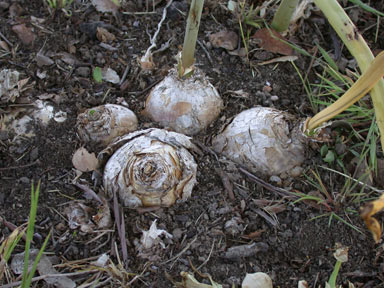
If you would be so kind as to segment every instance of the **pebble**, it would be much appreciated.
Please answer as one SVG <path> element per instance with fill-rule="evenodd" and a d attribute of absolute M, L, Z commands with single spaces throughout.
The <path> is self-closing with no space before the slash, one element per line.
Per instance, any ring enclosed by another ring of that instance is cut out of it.
<path fill-rule="evenodd" d="M 31 151 L 30 156 L 30 161 L 36 161 L 34 160 L 38 159 L 39 153 L 39 151 L 37 147 L 36 147 Z"/>
<path fill-rule="evenodd" d="M 84 77 L 86 78 L 89 77 L 90 73 L 90 68 L 88 67 L 78 67 L 75 72 L 77 76 Z"/>
<path fill-rule="evenodd" d="M 0 10 L 5 10 L 9 8 L 9 3 L 8 3 L 5 1 L 0 1 Z"/>
<path fill-rule="evenodd" d="M 176 241 L 180 240 L 183 234 L 183 231 L 179 228 L 175 228 L 172 232 L 172 234 L 174 238 Z"/>
<path fill-rule="evenodd" d="M 26 177 L 21 177 L 19 180 L 21 183 L 28 184 L 30 183 L 30 179 Z"/>
<path fill-rule="evenodd" d="M 271 97 L 271 101 L 275 101 L 279 100 L 279 97 L 275 95 L 274 95 L 272 96 Z"/>
<path fill-rule="evenodd" d="M 335 146 L 335 150 L 338 155 L 340 155 L 346 152 L 346 145 L 343 143 L 337 143 Z"/>
<path fill-rule="evenodd" d="M 8 139 L 9 138 L 8 133 L 7 131 L 0 131 L 0 141 L 4 141 Z"/>
<path fill-rule="evenodd" d="M 291 176 L 293 177 L 297 177 L 301 175 L 303 171 L 303 168 L 299 166 L 297 166 L 293 168 L 290 172 Z"/>
<path fill-rule="evenodd" d="M 275 176 L 271 176 L 269 179 L 269 181 L 274 183 L 278 186 L 281 186 L 282 185 L 282 181 L 280 177 L 273 175 Z"/>

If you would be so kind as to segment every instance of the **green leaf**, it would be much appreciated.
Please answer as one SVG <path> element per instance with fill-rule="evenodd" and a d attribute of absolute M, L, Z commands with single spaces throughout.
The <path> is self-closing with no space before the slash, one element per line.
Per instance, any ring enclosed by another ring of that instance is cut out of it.
<path fill-rule="evenodd" d="M 323 159 L 323 161 L 327 162 L 328 163 L 332 163 L 335 159 L 335 155 L 333 151 L 329 150 L 326 155 Z"/>
<path fill-rule="evenodd" d="M 102 72 L 100 67 L 95 67 L 93 71 L 93 79 L 98 83 L 102 83 Z"/>
<path fill-rule="evenodd" d="M 323 145 L 320 150 L 320 153 L 322 157 L 325 157 L 327 155 L 328 151 L 328 147 L 327 145 Z"/>

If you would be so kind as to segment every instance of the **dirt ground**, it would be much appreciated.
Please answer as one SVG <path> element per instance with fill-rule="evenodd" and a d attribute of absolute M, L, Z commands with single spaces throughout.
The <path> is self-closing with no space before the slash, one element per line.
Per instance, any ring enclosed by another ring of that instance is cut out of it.
<path fill-rule="evenodd" d="M 78 176 L 71 160 L 76 149 L 84 145 L 76 134 L 76 116 L 87 108 L 107 103 L 122 103 L 135 112 L 139 119 L 139 129 L 159 126 L 140 114 L 150 88 L 165 76 L 167 72 L 175 63 L 175 56 L 182 46 L 188 1 L 173 1 L 157 39 L 158 47 L 170 40 L 168 48 L 154 55 L 155 69 L 142 72 L 138 60 L 145 52 L 161 18 L 166 1 L 157 1 L 153 12 L 151 4 L 146 11 L 146 1 L 126 1 L 117 14 L 99 12 L 87 1 L 75 1 L 68 9 L 72 15 L 67 17 L 59 8 L 54 14 L 42 0 L 28 1 L 2 0 L 0 4 L 0 31 L 10 51 L 1 49 L 0 69 L 18 70 L 21 79 L 29 78 L 28 87 L 14 102 L 0 103 L 0 115 L 4 117 L 16 111 L 19 118 L 31 112 L 31 105 L 40 98 L 54 107 L 54 112 L 64 111 L 67 119 L 62 123 L 51 119 L 46 126 L 37 121 L 29 128 L 37 134 L 31 137 L 15 136 L 14 131 L 2 129 L 0 135 L 0 216 L 17 226 L 27 223 L 31 184 L 41 180 L 41 186 L 36 231 L 44 239 L 51 228 L 53 233 L 46 250 L 59 258 L 62 263 L 108 253 L 117 264 L 117 257 L 110 253 L 115 242 L 120 249 L 120 241 L 115 230 L 89 242 L 101 232 L 85 233 L 70 229 L 62 211 L 72 200 L 83 200 L 91 206 L 93 202 L 84 198 L 83 191 L 72 184 L 75 180 L 99 192 L 102 184 L 93 182 L 90 172 Z M 359 287 L 384 287 L 384 257 L 382 244 L 375 244 L 359 215 L 360 202 L 345 200 L 334 206 L 320 206 L 310 202 L 295 202 L 275 192 L 279 184 L 259 175 L 272 189 L 255 182 L 231 162 L 206 150 L 196 158 L 198 165 L 197 183 L 188 202 L 147 212 L 124 208 L 125 226 L 128 251 L 127 271 L 140 276 L 133 282 L 132 287 L 173 287 L 172 280 L 181 281 L 180 271 L 194 272 L 192 265 L 225 287 L 240 286 L 246 273 L 265 272 L 272 278 L 275 287 L 297 287 L 298 280 L 306 280 L 310 287 L 323 287 L 331 274 L 336 261 L 333 255 L 336 242 L 349 247 L 349 260 L 343 264 L 338 279 L 338 284 L 348 287 L 348 281 Z M 256 64 L 282 55 L 263 50 L 251 41 L 249 58 L 232 55 L 222 48 L 213 48 L 209 41 L 210 34 L 224 30 L 239 32 L 239 25 L 236 17 L 226 9 L 227 1 L 206 1 L 200 29 L 195 64 L 205 72 L 222 97 L 225 106 L 217 121 L 193 139 L 203 147 L 209 147 L 211 138 L 234 116 L 241 111 L 258 105 L 280 109 L 302 118 L 314 115 L 297 71 L 289 61 L 265 65 Z M 340 43 L 334 42 L 331 29 L 320 12 L 313 10 L 311 16 L 301 21 L 295 34 L 288 39 L 312 54 L 317 43 L 332 54 Z M 344 3 L 373 51 L 378 51 L 384 47 L 384 32 L 382 20 L 376 32 L 376 16 Z M 156 250 L 150 260 L 140 257 L 135 248 L 143 230 L 147 230 L 156 218 L 159 227 L 172 234 L 173 239 L 164 239 L 165 248 Z M 91 70 L 96 67 L 110 67 L 121 77 L 127 72 L 123 83 L 113 84 L 105 81 L 99 84 L 94 81 Z M 346 180 L 340 175 L 318 168 L 323 183 L 336 198 Z M 329 165 L 323 161 L 319 152 L 320 145 L 308 146 L 307 161 L 302 165 L 306 174 L 319 165 L 337 169 L 337 165 Z M 282 179 L 280 186 L 293 191 L 307 193 L 316 190 L 303 175 L 294 179 L 290 178 Z M 309 81 L 313 83 L 321 68 L 311 63 L 311 58 L 299 54 L 295 64 L 304 76 L 309 71 Z M 100 24 L 117 38 L 103 46 L 95 34 L 95 22 Z M 263 249 L 258 252 L 253 248 L 233 258 L 225 257 L 229 248 L 254 243 Z M 30 42 L 15 32 L 14 25 L 23 24 L 30 27 L 34 39 Z M 378 196 L 371 190 L 356 186 L 352 193 L 369 192 L 372 199 Z M 2 223 L 0 227 L 2 241 L 12 231 Z M 229 197 L 224 181 L 232 185 L 234 200 Z M 384 1 L 374 1 L 374 8 L 384 11 Z M 379 176 L 372 185 L 379 189 L 384 188 Z M 340 59 L 352 59 L 344 47 Z M 36 60 L 39 53 L 48 57 L 43 64 Z M 69 268 L 63 266 L 57 270 L 63 273 L 74 272 Z M 271 21 L 274 11 L 267 11 L 266 21 Z M 85 281 L 84 275 L 72 278 L 80 283 Z M 249 1 L 247 5 L 260 5 L 262 1 Z M 87 147 L 89 151 L 99 153 L 98 147 Z M 195 274 L 196 278 L 205 283 L 210 281 Z M 118 287 L 112 280 L 105 286 Z M 43 281 L 36 287 L 49 287 Z M 21 244 L 16 252 L 24 251 Z M 240 89 L 245 93 L 236 94 Z"/>

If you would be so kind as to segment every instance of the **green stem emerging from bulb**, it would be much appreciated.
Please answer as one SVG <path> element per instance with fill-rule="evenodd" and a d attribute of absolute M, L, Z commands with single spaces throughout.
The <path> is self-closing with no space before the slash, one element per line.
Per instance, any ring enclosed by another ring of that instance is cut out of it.
<path fill-rule="evenodd" d="M 180 78 L 184 77 L 193 73 L 193 69 L 195 49 L 198 35 L 199 26 L 204 3 L 204 0 L 192 0 L 188 17 L 187 22 L 186 31 L 181 58 L 181 60 L 179 63 L 179 76 Z"/>

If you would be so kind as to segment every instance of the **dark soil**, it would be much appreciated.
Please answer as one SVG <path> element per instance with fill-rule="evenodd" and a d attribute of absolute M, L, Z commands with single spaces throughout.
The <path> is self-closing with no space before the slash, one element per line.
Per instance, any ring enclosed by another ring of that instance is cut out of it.
<path fill-rule="evenodd" d="M 150 45 L 148 33 L 154 35 L 166 1 L 157 1 L 155 13 L 134 14 L 133 12 L 145 12 L 145 1 L 127 1 L 116 15 L 98 12 L 86 1 L 74 1 L 71 7 L 72 16 L 68 17 L 59 9 L 52 15 L 44 1 L 0 1 L 8 5 L 0 6 L 0 32 L 13 45 L 8 52 L 1 50 L 0 69 L 12 69 L 21 72 L 20 80 L 29 77 L 33 87 L 27 90 L 13 103 L 1 103 L 0 116 L 27 107 L 45 93 L 57 94 L 58 98 L 46 100 L 58 110 L 67 112 L 67 120 L 61 124 L 53 120 L 46 126 L 35 122 L 36 137 L 17 137 L 2 126 L 0 137 L 0 216 L 19 227 L 28 220 L 31 184 L 41 180 L 41 186 L 36 231 L 44 238 L 52 228 L 53 234 L 45 250 L 58 256 L 64 262 L 110 253 L 113 242 L 121 246 L 116 232 L 110 232 L 87 245 L 99 232 L 89 234 L 73 233 L 62 216 L 63 208 L 73 199 L 85 199 L 81 190 L 72 184 L 77 175 L 71 161 L 73 153 L 84 144 L 78 138 L 75 125 L 77 115 L 88 108 L 107 103 L 120 103 L 124 100 L 138 116 L 140 129 L 159 126 L 140 115 L 148 90 L 166 75 L 166 71 L 176 63 L 174 58 L 183 42 L 185 18 L 179 11 L 188 13 L 187 1 L 174 1 L 157 39 L 158 47 L 173 37 L 169 48 L 154 55 L 155 69 L 149 72 L 141 70 L 138 60 Z M 198 164 L 198 182 L 191 198 L 187 202 L 149 212 L 124 209 L 128 255 L 127 270 L 136 274 L 145 273 L 131 285 L 135 287 L 173 287 L 169 277 L 180 282 L 180 271 L 194 272 L 191 263 L 201 272 L 210 274 L 215 281 L 228 288 L 233 284 L 240 287 L 245 274 L 261 271 L 270 275 L 275 287 L 297 287 L 298 280 L 306 280 L 310 287 L 323 287 L 331 274 L 336 261 L 333 255 L 335 244 L 340 243 L 349 247 L 349 261 L 343 264 L 337 282 L 347 286 L 349 281 L 357 287 L 383 287 L 384 259 L 382 246 L 376 245 L 358 214 L 360 203 L 347 200 L 325 206 L 307 202 L 295 202 L 254 182 L 229 161 L 216 157 L 206 149 L 204 154 L 196 157 Z M 223 98 L 225 108 L 217 121 L 205 131 L 194 137 L 195 141 L 209 148 L 211 138 L 234 116 L 241 111 L 258 105 L 272 107 L 289 112 L 300 118 L 314 115 L 299 76 L 290 61 L 260 66 L 256 63 L 282 56 L 259 49 L 251 40 L 249 58 L 230 55 L 226 50 L 209 46 L 208 35 L 226 29 L 240 33 L 237 18 L 225 9 L 226 1 L 207 1 L 201 23 L 199 39 L 206 51 L 197 45 L 196 63 L 208 76 Z M 312 16 L 300 23 L 299 28 L 290 40 L 313 54 L 316 40 L 327 51 L 333 52 L 337 44 L 331 40 L 330 28 L 320 12 L 312 12 Z M 159 256 L 150 262 L 138 256 L 134 244 L 156 218 L 159 227 L 174 235 L 172 240 L 165 240 L 166 248 L 153 252 Z M 384 46 L 383 23 L 378 27 L 378 41 L 375 43 L 376 16 L 353 7 L 348 12 L 359 13 L 356 24 L 375 52 Z M 108 83 L 96 84 L 92 77 L 92 69 L 97 66 L 113 68 L 121 78 L 127 68 L 128 73 L 122 85 Z M 85 24 L 103 20 L 107 29 L 117 37 L 111 44 L 113 51 L 103 48 Z M 323 183 L 336 200 L 347 179 L 318 167 Z M 223 257 L 229 247 L 261 242 L 268 250 L 232 259 Z M 303 175 L 295 179 L 285 178 L 281 186 L 293 191 L 307 193 L 316 190 Z M 314 82 L 321 67 L 311 64 L 311 58 L 299 55 L 295 63 L 303 76 L 310 70 L 309 81 Z M 320 145 L 308 147 L 308 159 L 303 166 L 307 175 L 319 164 L 327 166 L 322 160 L 319 151 Z M 32 44 L 26 46 L 12 30 L 13 25 L 22 23 L 31 28 L 36 38 Z M 94 184 L 90 173 L 84 173 L 77 180 L 98 192 L 102 190 L 100 183 Z M 35 59 L 39 51 L 54 60 L 54 64 L 39 67 Z M 233 185 L 234 201 L 230 198 L 222 180 L 227 179 Z M 64 52 L 72 54 L 77 62 L 68 64 L 59 55 Z M 2 241 L 12 231 L 2 223 L 0 227 Z M 373 192 L 358 186 L 350 193 Z M 376 1 L 376 9 L 383 11 L 383 1 Z M 232 92 L 242 90 L 249 95 L 241 97 Z M 351 58 L 344 48 L 340 59 Z M 201 278 L 195 273 L 199 280 L 209 284 L 208 279 Z M 376 178 L 375 187 L 384 189 Z M 94 147 L 86 147 L 93 152 L 100 152 Z M 119 287 L 115 282 L 109 282 L 110 287 Z M 273 11 L 269 10 L 267 20 L 271 19 Z M 42 79 L 37 76 L 44 72 L 47 76 Z M 38 287 L 46 287 L 45 282 L 39 282 Z M 57 268 L 61 272 L 72 272 L 67 269 Z M 246 237 L 256 232 L 257 238 Z M 23 251 L 23 247 L 18 245 L 17 252 Z M 112 254 L 112 259 L 116 264 L 118 259 Z M 344 221 L 336 219 L 330 215 L 336 215 Z M 91 200 L 86 200 L 89 205 L 95 205 Z M 228 227 L 230 219 L 235 224 Z"/>

